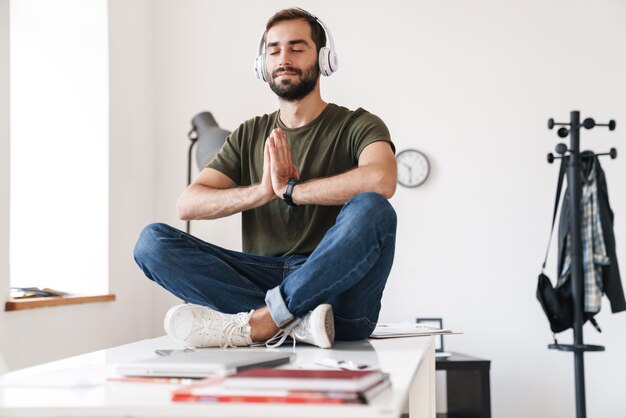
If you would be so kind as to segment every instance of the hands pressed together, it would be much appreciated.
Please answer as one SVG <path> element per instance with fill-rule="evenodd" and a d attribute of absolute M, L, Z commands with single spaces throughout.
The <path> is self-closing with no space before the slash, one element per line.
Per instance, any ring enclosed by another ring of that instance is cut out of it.
<path fill-rule="evenodd" d="M 289 179 L 300 179 L 300 172 L 293 162 L 291 150 L 284 132 L 281 128 L 275 128 L 267 139 L 264 148 L 264 158 L 263 175 L 261 183 L 265 193 L 273 199 L 277 197 L 282 199 Z"/>

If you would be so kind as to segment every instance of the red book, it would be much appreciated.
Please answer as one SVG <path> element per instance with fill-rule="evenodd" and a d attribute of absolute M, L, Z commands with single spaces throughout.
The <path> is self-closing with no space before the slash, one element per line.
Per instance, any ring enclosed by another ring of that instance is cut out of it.
<path fill-rule="evenodd" d="M 178 402 L 222 403 L 292 403 L 325 404 L 336 404 L 363 403 L 359 398 L 351 399 L 334 398 L 330 397 L 309 395 L 309 394 L 286 393 L 282 394 L 272 393 L 260 393 L 244 393 L 222 394 L 207 393 L 205 394 L 185 394 L 175 393 L 172 398 L 173 401 Z"/>
<path fill-rule="evenodd" d="M 230 388 L 225 386 L 223 377 L 217 377 L 206 379 L 198 383 L 176 389 L 172 394 L 172 401 L 179 402 L 222 403 L 240 402 L 245 403 L 297 403 L 320 404 L 360 404 L 367 403 L 391 386 L 388 376 L 384 375 L 382 380 L 363 391 L 309 390 L 294 390 L 259 388 Z"/>
<path fill-rule="evenodd" d="M 384 378 L 384 374 L 379 371 L 326 370 L 288 369 L 262 368 L 253 368 L 227 377 L 224 381 L 224 386 L 228 388 L 247 389 L 268 389 L 328 391 L 361 392 L 373 386 Z"/>
<path fill-rule="evenodd" d="M 365 399 L 357 393 L 352 393 L 317 391 L 295 391 L 271 389 L 236 389 L 224 387 L 223 382 L 212 379 L 208 379 L 199 383 L 177 389 L 172 394 L 172 401 L 178 402 L 229 403 L 233 402 L 252 403 L 299 403 L 322 404 L 335 404 L 364 403 Z"/>

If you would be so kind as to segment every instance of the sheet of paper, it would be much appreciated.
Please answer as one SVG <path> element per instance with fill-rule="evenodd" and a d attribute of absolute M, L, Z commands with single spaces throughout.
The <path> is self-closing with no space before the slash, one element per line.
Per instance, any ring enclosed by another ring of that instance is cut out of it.
<path fill-rule="evenodd" d="M 439 335 L 453 334 L 454 332 L 448 329 L 441 329 L 418 323 L 410 323 L 379 323 L 376 327 L 370 338 L 388 338 L 401 337 L 416 336 Z"/>
<path fill-rule="evenodd" d="M 106 367 L 90 365 L 86 365 L 74 368 L 57 370 L 44 373 L 6 376 L 0 376 L 0 386 L 15 387 L 52 388 L 91 388 L 100 386 L 106 384 L 107 375 L 111 373 Z"/>

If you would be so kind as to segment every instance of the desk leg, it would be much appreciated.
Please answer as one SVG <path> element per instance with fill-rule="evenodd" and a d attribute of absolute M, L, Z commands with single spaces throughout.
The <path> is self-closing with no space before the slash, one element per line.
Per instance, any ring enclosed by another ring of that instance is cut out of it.
<path fill-rule="evenodd" d="M 434 337 L 431 336 L 427 353 L 425 354 L 413 380 L 409 393 L 409 418 L 436 418 L 435 395 L 435 350 Z"/>

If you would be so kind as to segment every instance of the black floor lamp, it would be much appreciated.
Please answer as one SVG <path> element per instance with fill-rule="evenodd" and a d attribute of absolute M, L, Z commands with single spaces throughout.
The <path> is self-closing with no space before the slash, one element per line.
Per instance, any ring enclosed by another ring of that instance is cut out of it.
<path fill-rule="evenodd" d="M 205 166 L 217 153 L 223 145 L 226 138 L 231 132 L 219 127 L 213 115 L 209 112 L 201 112 L 194 117 L 191 122 L 193 128 L 188 132 L 188 137 L 191 142 L 188 149 L 187 180 L 187 185 L 191 184 L 192 161 L 192 157 L 194 145 L 196 145 L 196 161 L 198 169 L 202 170 Z M 186 221 L 186 232 L 190 233 L 190 221 Z"/>

